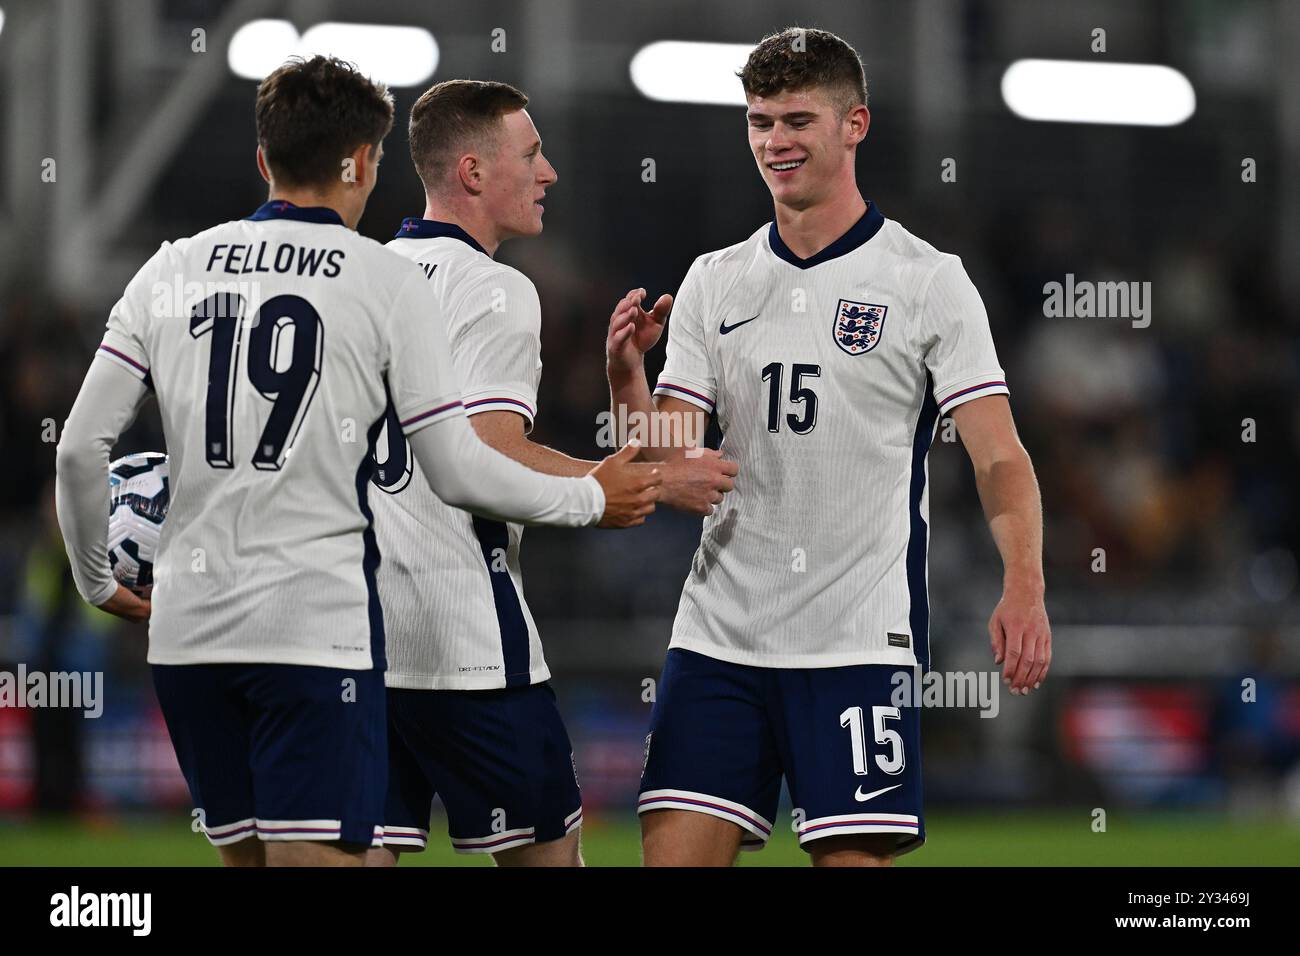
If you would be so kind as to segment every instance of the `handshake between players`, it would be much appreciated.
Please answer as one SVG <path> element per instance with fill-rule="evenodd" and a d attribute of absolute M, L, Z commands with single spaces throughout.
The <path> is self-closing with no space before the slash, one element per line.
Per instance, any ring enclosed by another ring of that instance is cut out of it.
<path fill-rule="evenodd" d="M 670 465 L 634 460 L 642 450 L 634 439 L 589 472 L 600 483 L 605 493 L 606 506 L 598 528 L 627 528 L 642 525 L 655 509 L 656 502 L 662 501 L 680 510 L 703 515 L 713 514 L 713 506 L 721 503 L 724 494 L 733 489 L 737 468 L 735 463 L 724 459 L 720 451 L 700 447 L 692 455 Z"/>

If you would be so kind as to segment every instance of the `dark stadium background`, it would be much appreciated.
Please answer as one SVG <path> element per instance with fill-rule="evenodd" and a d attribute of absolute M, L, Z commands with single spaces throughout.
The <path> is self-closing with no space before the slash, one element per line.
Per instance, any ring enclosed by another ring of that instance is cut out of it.
<path fill-rule="evenodd" d="M 148 681 L 144 634 L 84 607 L 74 591 L 50 505 L 54 457 L 45 422 L 65 419 L 114 299 L 159 243 L 253 211 L 266 195 L 253 163 L 253 81 L 234 77 L 224 61 L 230 31 L 256 17 L 418 25 L 436 36 L 441 58 L 431 81 L 395 90 L 399 116 L 361 232 L 384 241 L 423 204 L 406 152 L 404 116 L 428 82 L 458 76 L 507 80 L 524 89 L 560 181 L 549 193 L 543 237 L 507 243 L 500 255 L 536 281 L 543 308 L 544 373 L 535 438 L 575 455 L 595 457 L 596 414 L 606 406 L 602 340 L 610 306 L 630 287 L 673 292 L 694 256 L 741 240 L 772 215 L 736 108 L 649 101 L 632 86 L 627 63 L 642 45 L 665 39 L 743 43 L 790 24 L 830 28 L 857 46 L 867 65 L 873 122 L 858 162 L 864 194 L 917 235 L 962 257 L 988 308 L 1022 438 L 1037 467 L 1046 513 L 1045 565 L 1056 652 L 1049 682 L 1025 701 L 1004 694 L 995 720 L 962 709 L 924 715 L 929 846 L 908 862 L 1154 863 L 1293 862 L 1300 858 L 1300 517 L 1295 492 L 1300 466 L 1300 4 L 1281 2 L 1036 2 L 1029 0 L 606 2 L 235 2 L 159 0 L 0 2 L 0 170 L 0 669 L 104 670 L 105 716 L 0 708 L 0 863 L 216 862 L 202 838 L 188 832 L 189 806 Z M 528 531 L 523 551 L 526 585 L 576 747 L 587 811 L 586 852 L 591 862 L 636 863 L 633 802 L 649 708 L 642 682 L 657 677 L 700 522 L 666 511 L 635 533 Z M 1000 568 L 961 448 L 938 440 L 930 456 L 932 656 L 939 670 L 989 670 L 986 620 L 999 594 Z M 1023 57 L 1169 64 L 1196 88 L 1196 114 L 1172 128 L 1031 122 L 1010 113 L 998 88 L 1005 67 Z M 1043 284 L 1066 277 L 1152 282 L 1152 323 L 1043 316 Z M 156 415 L 147 413 L 116 451 L 163 450 Z M 800 862 L 793 835 L 780 824 L 765 862 Z M 826 509 L 869 506 L 871 489 L 848 487 Z M 453 861 L 436 823 L 430 861 Z M 1258 702 L 1241 702 L 1244 677 L 1257 680 Z M 194 28 L 207 30 L 207 53 L 191 52 Z M 943 159 L 957 159 L 957 182 L 941 181 Z M 1091 52 L 1093 29 L 1106 30 L 1107 53 Z M 41 181 L 44 158 L 57 160 L 57 182 Z M 507 52 L 491 52 L 495 28 L 506 30 Z M 1242 182 L 1244 159 L 1255 160 L 1258 181 Z M 1106 833 L 1093 832 L 1095 809 L 1106 810 Z M 655 182 L 643 182 L 643 159 L 655 159 Z M 1105 549 L 1106 572 L 1094 572 L 1094 548 Z M 1243 419 L 1255 421 L 1255 441 L 1242 441 Z"/>

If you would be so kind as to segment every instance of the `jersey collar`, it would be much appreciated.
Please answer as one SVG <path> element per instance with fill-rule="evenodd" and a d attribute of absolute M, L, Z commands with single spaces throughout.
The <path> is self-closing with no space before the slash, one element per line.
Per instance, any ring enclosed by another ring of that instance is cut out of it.
<path fill-rule="evenodd" d="M 484 248 L 467 232 L 457 224 L 414 217 L 405 217 L 395 238 L 436 238 L 445 237 L 454 238 L 464 242 L 480 253 L 487 254 Z"/>
<path fill-rule="evenodd" d="M 804 259 L 799 257 L 789 249 L 781 238 L 775 220 L 771 223 L 769 231 L 769 244 L 773 253 L 785 261 L 801 269 L 807 269 L 853 251 L 871 239 L 883 226 L 885 219 L 873 202 L 868 201 L 864 214 L 847 232 L 811 257 Z"/>
<path fill-rule="evenodd" d="M 272 200 L 262 204 L 247 220 L 258 221 L 276 219 L 287 219 L 312 223 L 345 225 L 339 214 L 333 209 L 326 207 L 301 207 L 284 200 Z"/>

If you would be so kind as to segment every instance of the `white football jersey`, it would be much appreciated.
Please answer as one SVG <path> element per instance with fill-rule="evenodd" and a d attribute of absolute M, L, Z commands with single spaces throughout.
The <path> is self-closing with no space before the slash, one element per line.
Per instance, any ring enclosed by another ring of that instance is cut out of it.
<path fill-rule="evenodd" d="M 150 383 L 157 396 L 170 464 L 171 498 L 157 555 L 148 660 L 156 664 L 251 662 L 325 666 L 361 670 L 384 666 L 382 620 L 374 577 L 379 558 L 370 524 L 371 444 L 382 426 L 390 399 L 407 434 L 463 411 L 435 303 L 421 269 L 346 227 L 333 210 L 269 201 L 247 220 L 229 222 L 163 246 L 138 273 L 112 311 L 99 353 Z"/>
<path fill-rule="evenodd" d="M 746 665 L 789 668 L 928 662 L 927 540 L 928 536 L 927 453 L 940 416 L 973 398 L 1008 393 L 980 297 L 956 256 L 942 254 L 870 206 L 851 231 L 807 261 L 794 256 L 771 223 L 740 244 L 698 257 L 684 280 L 670 319 L 666 364 L 654 393 L 683 399 L 714 414 L 724 435 L 722 453 L 740 466 L 735 488 L 704 522 L 702 537 L 680 600 L 670 645 Z"/>
<path fill-rule="evenodd" d="M 535 623 L 524 599 L 519 556 L 522 525 L 484 519 L 444 504 L 426 485 L 402 440 L 378 444 L 375 482 L 383 493 L 372 495 L 376 531 L 384 560 L 378 579 L 388 641 L 387 686 L 420 689 L 487 689 L 526 685 L 550 679 Z M 408 217 L 387 247 L 420 265 L 437 301 L 436 314 L 445 324 L 467 414 L 501 410 L 519 413 L 531 431 L 541 373 L 539 300 L 532 282 L 517 270 L 493 260 L 471 236 L 454 224 Z"/>

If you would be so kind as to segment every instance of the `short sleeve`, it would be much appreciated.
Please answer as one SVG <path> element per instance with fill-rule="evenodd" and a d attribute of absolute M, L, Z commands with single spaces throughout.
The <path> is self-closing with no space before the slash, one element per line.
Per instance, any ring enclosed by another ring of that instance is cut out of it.
<path fill-rule="evenodd" d="M 433 423 L 464 413 L 459 378 L 453 366 L 443 317 L 437 301 L 422 270 L 412 265 L 409 275 L 399 288 L 390 314 L 386 331 L 388 343 L 388 383 L 390 399 L 404 434 L 409 435 Z"/>
<path fill-rule="evenodd" d="M 682 282 L 669 319 L 667 353 L 665 365 L 654 390 L 654 395 L 679 398 L 712 413 L 716 402 L 716 379 L 711 358 L 706 347 L 704 318 L 707 307 L 704 296 L 702 260 L 697 259 Z"/>
<path fill-rule="evenodd" d="M 924 362 L 932 377 L 932 390 L 941 415 L 968 401 L 993 394 L 1009 394 L 1005 373 L 999 364 L 985 309 L 979 294 L 957 256 L 946 256 L 933 273 L 922 296 L 919 344 Z"/>
<path fill-rule="evenodd" d="M 531 431 L 536 413 L 537 397 L 542 367 L 540 337 L 540 304 L 534 284 L 524 275 L 511 268 L 493 272 L 472 286 L 458 305 L 450 330 L 453 359 L 462 381 L 464 407 L 467 415 L 496 410 L 516 412 L 525 419 L 525 431 Z"/>
<path fill-rule="evenodd" d="M 154 281 L 167 271 L 161 267 L 170 254 L 171 243 L 163 243 L 151 259 L 138 271 L 110 311 L 105 334 L 98 348 L 98 355 L 118 365 L 152 388 L 153 382 L 148 344 L 152 310 L 158 298 L 154 293 Z M 170 291 L 165 301 L 170 302 Z"/>

